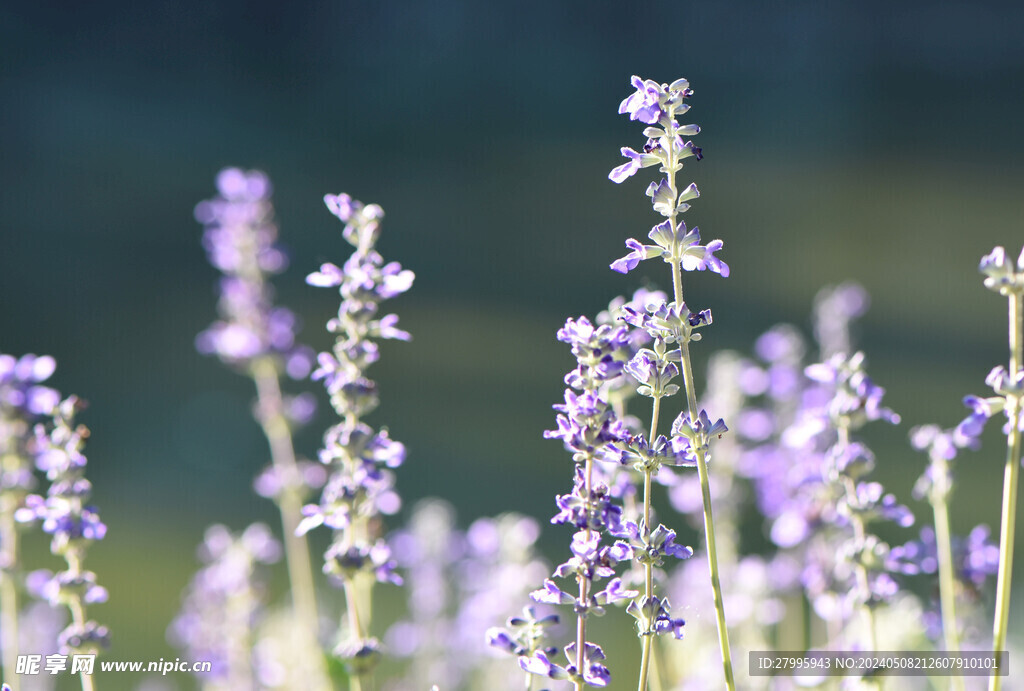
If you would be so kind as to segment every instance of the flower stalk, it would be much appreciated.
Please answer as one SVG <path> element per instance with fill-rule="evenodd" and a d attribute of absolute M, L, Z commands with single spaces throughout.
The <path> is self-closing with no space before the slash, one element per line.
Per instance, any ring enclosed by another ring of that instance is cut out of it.
<path fill-rule="evenodd" d="M 680 192 L 675 179 L 686 158 L 702 159 L 702 151 L 691 142 L 684 142 L 682 137 L 700 133 L 697 125 L 680 126 L 675 117 L 688 111 L 690 107 L 685 101 L 693 92 L 684 78 L 669 85 L 633 77 L 632 83 L 636 91 L 622 102 L 618 111 L 649 125 L 643 133 L 649 138 L 641 153 L 625 147 L 621 152 L 630 160 L 611 172 L 609 178 L 618 184 L 634 174 L 641 168 L 658 165 L 665 178 L 647 188 L 654 210 L 667 219 L 650 230 L 649 238 L 656 244 L 647 246 L 632 238 L 625 243 L 631 252 L 610 265 L 613 270 L 627 273 L 645 259 L 661 258 L 671 266 L 674 302 L 648 311 L 647 315 L 632 314 L 625 321 L 649 330 L 656 342 L 657 385 L 644 378 L 638 378 L 655 400 L 651 439 L 655 441 L 660 385 L 682 370 L 687 401 L 686 413 L 673 424 L 674 445 L 685 453 L 687 464 L 696 466 L 701 487 L 705 536 L 724 676 L 727 688 L 733 690 L 735 686 L 720 580 L 707 461 L 707 445 L 712 432 L 725 432 L 725 426 L 720 421 L 712 427 L 706 413 L 699 410 L 688 342 L 700 339 L 693 329 L 711 323 L 710 311 L 692 312 L 683 301 L 682 270 L 710 270 L 725 277 L 729 275 L 729 266 L 713 255 L 723 246 L 719 239 L 701 246 L 698 228 L 688 230 L 678 216 L 689 208 L 688 201 L 700 195 L 694 183 Z M 650 631 L 643 643 L 638 691 L 646 691 L 651 660 Z M 650 478 L 660 461 L 644 469 L 644 529 L 650 522 Z M 645 600 L 655 601 L 651 564 L 645 564 Z M 676 353 L 665 354 L 663 350 L 670 343 L 676 344 Z"/>
<path fill-rule="evenodd" d="M 386 263 L 375 248 L 384 211 L 378 205 L 365 205 L 344 194 L 324 196 L 327 209 L 345 224 L 342 235 L 355 249 L 342 268 L 329 262 L 306 278 L 311 286 L 337 288 L 342 299 L 336 316 L 326 326 L 337 337 L 331 351 L 320 353 L 313 378 L 323 381 L 339 421 L 326 431 L 319 459 L 331 473 L 318 503 L 303 507 L 304 517 L 296 529 L 300 535 L 321 524 L 332 529 L 332 541 L 324 556 L 324 570 L 332 584 L 343 589 L 347 611 L 339 626 L 342 638 L 333 653 L 347 665 L 351 690 L 360 691 L 364 685 L 373 686 L 373 671 L 380 657 L 381 643 L 370 635 L 372 585 L 376 582 L 402 584 L 390 548 L 375 532 L 372 518 L 397 512 L 400 506 L 392 471 L 405 461 L 405 446 L 391 439 L 386 428 L 374 429 L 363 420 L 379 403 L 376 384 L 366 376 L 366 369 L 380 357 L 376 339 L 410 340 L 410 334 L 398 328 L 396 314 L 379 315 L 379 303 L 407 291 L 415 277 L 396 262 Z"/>
<path fill-rule="evenodd" d="M 1021 410 L 1024 393 L 1024 305 L 1024 250 L 1014 262 L 1008 258 L 1003 247 L 998 246 L 980 260 L 979 271 L 985 275 L 984 286 L 1008 299 L 1008 326 L 1009 358 L 1008 369 L 997 365 L 985 379 L 996 395 L 990 397 L 966 396 L 963 403 L 973 412 L 958 425 L 956 432 L 966 445 L 976 445 L 989 418 L 1002 414 L 1006 417 L 1004 432 L 1007 438 L 1002 501 L 1000 539 L 993 634 L 993 651 L 1005 651 L 1007 642 L 1014 548 L 1016 507 L 1021 459 Z M 989 691 L 1000 691 L 1002 678 L 995 673 L 990 677 Z"/>
<path fill-rule="evenodd" d="M 280 377 L 286 373 L 298 379 L 309 374 L 312 357 L 310 349 L 296 344 L 297 319 L 288 309 L 273 306 L 273 288 L 269 279 L 287 268 L 287 258 L 279 247 L 271 202 L 272 185 L 264 172 L 227 168 L 217 174 L 218 197 L 197 204 L 194 217 L 206 227 L 202 241 L 212 265 L 221 271 L 219 311 L 221 318 L 198 336 L 195 345 L 203 354 L 215 354 L 226 364 L 252 379 L 258 394 L 254 414 L 268 441 L 272 466 L 257 479 L 257 491 L 277 504 L 281 517 L 293 612 L 299 632 L 307 638 L 298 648 L 310 652 L 298 665 L 314 690 L 325 691 L 330 687 L 320 651 L 316 590 L 306 538 L 296 533 L 306 492 L 317 482 L 305 476 L 296 460 L 291 427 L 307 422 L 313 411 L 303 396 L 287 400 L 281 392 Z"/>
<path fill-rule="evenodd" d="M 1005 650 L 1008 630 L 1015 533 L 1016 507 L 1021 461 L 1021 433 L 1020 429 L 1021 395 L 1018 386 L 1006 398 L 1007 414 L 1009 421 L 1007 432 L 1007 453 L 1005 462 L 1000 534 L 1000 551 L 993 635 L 993 651 Z M 1024 345 L 1022 334 L 1024 323 L 1020 290 L 1008 292 L 1010 356 L 1008 378 L 1015 383 L 1020 379 Z M 994 674 L 990 678 L 989 691 L 1000 691 L 1002 676 Z"/>

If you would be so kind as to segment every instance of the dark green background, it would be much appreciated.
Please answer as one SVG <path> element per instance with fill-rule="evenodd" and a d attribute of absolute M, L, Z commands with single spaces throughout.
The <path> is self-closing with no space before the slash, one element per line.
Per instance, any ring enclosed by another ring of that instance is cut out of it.
<path fill-rule="evenodd" d="M 748 348 L 763 328 L 785 319 L 806 328 L 811 300 L 820 286 L 853 278 L 865 284 L 875 303 L 859 334 L 871 371 L 906 424 L 871 433 L 885 480 L 905 498 L 925 459 L 903 444 L 908 426 L 930 421 L 952 426 L 962 415 L 961 396 L 982 390 L 985 373 L 1005 358 L 1005 300 L 983 289 L 976 262 L 997 243 L 1015 256 L 1021 245 L 1023 10 L 1012 3 L 862 2 L 469 2 L 167 2 L 0 2 L 0 351 L 50 353 L 59 360 L 55 386 L 88 399 L 90 476 L 111 533 L 90 559 L 112 601 L 94 612 L 114 629 L 113 659 L 175 657 L 162 635 L 195 562 L 192 551 L 207 523 L 275 520 L 272 506 L 251 494 L 250 481 L 268 454 L 248 411 L 252 393 L 246 381 L 193 351 L 193 337 L 213 319 L 215 273 L 206 263 L 191 208 L 213 193 L 213 176 L 225 165 L 262 168 L 275 182 L 277 215 L 294 266 L 277 281 L 280 299 L 305 317 L 304 340 L 322 350 L 330 341 L 321 326 L 336 308 L 336 296 L 302 283 L 319 262 L 347 257 L 338 222 L 321 206 L 322 193 L 345 191 L 386 208 L 382 253 L 417 272 L 415 290 L 392 305 L 415 336 L 413 344 L 387 344 L 374 374 L 382 383 L 383 406 L 377 418 L 411 449 L 398 483 L 407 501 L 435 494 L 456 502 L 463 520 L 508 509 L 548 517 L 554 493 L 569 485 L 570 462 L 557 443 L 543 441 L 570 357 L 552 335 L 568 315 L 591 314 L 647 277 L 665 287 L 668 278 L 658 265 L 624 277 L 607 270 L 629 236 L 641 237 L 655 220 L 642 193 L 649 175 L 616 187 L 605 176 L 620 161 L 618 147 L 642 145 L 641 128 L 615 113 L 632 73 L 666 82 L 685 75 L 696 91 L 692 104 L 706 158 L 683 171 L 703 192 L 685 220 L 722 239 L 733 276 L 688 275 L 688 301 L 714 310 L 715 322 L 699 349 Z M 955 530 L 998 521 L 1002 452 L 993 436 L 982 453 L 965 456 L 954 506 Z M 326 412 L 299 444 L 312 455 Z M 103 685 L 128 689 L 127 674 Z"/>

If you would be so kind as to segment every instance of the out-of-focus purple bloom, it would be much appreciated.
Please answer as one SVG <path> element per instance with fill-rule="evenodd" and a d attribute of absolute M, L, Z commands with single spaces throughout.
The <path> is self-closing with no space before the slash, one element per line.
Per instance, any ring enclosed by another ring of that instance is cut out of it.
<path fill-rule="evenodd" d="M 52 427 L 37 425 L 31 445 L 50 481 L 46 497 L 31 495 L 24 497 L 24 504 L 14 512 L 14 520 L 23 523 L 41 522 L 43 531 L 51 536 L 51 552 L 67 561 L 67 569 L 57 574 L 46 584 L 35 583 L 37 594 L 47 599 L 54 606 L 67 606 L 85 628 L 72 626 L 64 630 L 61 641 L 82 641 L 83 648 L 77 649 L 69 642 L 63 652 L 95 652 L 94 644 L 104 640 L 106 636 L 88 637 L 106 629 L 91 621 L 81 621 L 85 604 L 104 602 L 108 591 L 95 583 L 95 574 L 82 568 L 89 545 L 105 537 L 106 529 L 95 508 L 87 503 L 91 493 L 91 484 L 84 477 L 86 459 L 82 451 L 89 432 L 84 426 L 75 424 L 75 416 L 84 405 L 73 395 L 59 403 L 52 411 L 53 419 Z"/>
<path fill-rule="evenodd" d="M 0 467 L 0 495 L 5 496 L 4 505 L 12 512 L 23 503 L 25 493 L 35 487 L 34 466 L 45 472 L 51 467 L 71 462 L 59 449 L 51 449 L 48 444 L 41 444 L 38 437 L 46 434 L 41 427 L 37 433 L 34 425 L 53 413 L 60 400 L 58 392 L 43 384 L 55 370 L 55 360 L 49 356 L 24 355 L 19 358 L 0 353 L 0 458 L 6 459 Z"/>
<path fill-rule="evenodd" d="M 822 358 L 826 359 L 838 353 L 851 353 L 850 325 L 852 321 L 862 316 L 868 309 L 870 302 L 868 294 L 863 287 L 856 283 L 848 282 L 835 286 L 828 286 L 819 291 L 814 300 L 813 316 L 815 337 L 820 346 Z"/>
<path fill-rule="evenodd" d="M 396 573 L 397 562 L 392 558 L 391 549 L 382 539 L 370 545 L 361 544 L 347 547 L 336 542 L 331 545 L 325 554 L 324 572 L 339 582 L 354 578 L 360 571 L 372 574 L 377 582 L 402 585 L 402 578 Z"/>
<path fill-rule="evenodd" d="M 280 558 L 281 547 L 264 524 L 252 524 L 240 535 L 233 535 L 224 525 L 214 525 L 207 530 L 198 554 L 205 565 L 196 573 L 184 595 L 181 612 L 171 625 L 168 634 L 170 640 L 192 658 L 212 662 L 212 677 L 234 688 L 252 688 L 255 671 L 252 653 L 257 627 L 263 616 L 266 586 L 258 565 L 276 562 Z"/>
<path fill-rule="evenodd" d="M 243 171 L 237 168 L 227 168 L 217 176 L 219 196 L 196 205 L 195 218 L 205 226 L 203 242 L 211 264 L 225 274 L 220 283 L 219 320 L 197 337 L 196 346 L 201 353 L 216 355 L 227 364 L 244 369 L 249 368 L 257 358 L 272 357 L 281 369 L 290 372 L 302 372 L 292 360 L 296 350 L 302 348 L 294 343 L 298 320 L 290 310 L 273 306 L 273 290 L 267 279 L 287 268 L 287 259 L 277 243 L 277 230 L 270 201 L 271 186 L 265 174 L 259 171 Z"/>
<path fill-rule="evenodd" d="M 851 356 L 842 353 L 832 356 L 828 361 L 808 366 L 805 371 L 806 376 L 815 381 L 833 386 L 834 395 L 829 407 L 829 414 L 833 419 L 844 418 L 848 420 L 852 431 L 873 420 L 882 420 L 896 425 L 901 418 L 890 409 L 882 407 L 881 402 L 886 390 L 874 384 L 864 371 L 864 354 L 859 352 Z"/>
<path fill-rule="evenodd" d="M 979 525 L 972 529 L 967 538 L 954 538 L 952 542 L 954 574 L 962 584 L 975 590 L 980 590 L 988 579 L 997 573 L 999 562 L 999 546 L 990 540 L 990 528 L 986 525 Z M 939 566 L 937 545 L 934 529 L 928 526 L 921 528 L 919 538 L 892 548 L 889 554 L 889 561 L 900 571 L 907 574 L 921 573 L 935 575 Z"/>

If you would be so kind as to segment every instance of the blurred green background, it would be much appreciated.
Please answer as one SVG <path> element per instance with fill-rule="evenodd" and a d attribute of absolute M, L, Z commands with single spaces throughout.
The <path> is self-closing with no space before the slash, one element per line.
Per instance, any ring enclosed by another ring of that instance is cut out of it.
<path fill-rule="evenodd" d="M 569 460 L 557 443 L 542 441 L 571 359 L 553 334 L 568 315 L 593 314 L 646 277 L 666 285 L 658 266 L 623 277 L 606 269 L 630 236 L 642 237 L 655 219 L 643 194 L 647 176 L 616 187 L 605 175 L 621 162 L 618 147 L 643 145 L 640 127 L 615 113 L 632 73 L 662 81 L 688 77 L 705 160 L 683 171 L 703 192 L 686 220 L 724 242 L 732 277 L 687 276 L 687 301 L 714 309 L 715 323 L 698 350 L 748 349 L 761 330 L 782 320 L 807 328 L 812 296 L 825 284 L 856 278 L 870 291 L 874 305 L 859 329 L 859 342 L 904 426 L 870 433 L 886 481 L 904 498 L 926 461 L 904 444 L 908 428 L 928 421 L 950 426 L 963 416 L 962 395 L 983 390 L 985 373 L 1005 359 L 1005 300 L 983 289 L 976 263 L 997 243 L 1015 256 L 1021 242 L 1024 135 L 1019 123 L 1024 91 L 1024 8 L 1011 2 L 652 2 L 641 4 L 539 0 L 489 4 L 464 0 L 289 3 L 259 1 L 57 3 L 0 2 L 0 352 L 53 354 L 59 363 L 53 384 L 88 400 L 90 476 L 110 533 L 89 558 L 112 597 L 94 613 L 114 631 L 113 659 L 175 657 L 163 635 L 195 564 L 194 549 L 206 524 L 275 521 L 273 506 L 251 493 L 251 479 L 269 456 L 250 411 L 250 383 L 194 351 L 193 337 L 214 318 L 216 273 L 206 263 L 192 206 L 213 194 L 214 175 L 225 165 L 264 169 L 274 181 L 277 216 L 293 265 L 277 282 L 279 298 L 304 318 L 303 340 L 322 350 L 330 342 L 321 324 L 336 310 L 336 297 L 302 281 L 322 261 L 343 261 L 347 247 L 320 197 L 343 190 L 387 210 L 381 253 L 417 272 L 414 291 L 392 304 L 415 341 L 387 345 L 375 373 L 384 403 L 376 415 L 411 451 L 398 483 L 407 503 L 435 494 L 457 503 L 462 522 L 508 509 L 548 518 L 554 493 L 569 486 Z M 953 528 L 963 533 L 979 521 L 998 526 L 1002 450 L 994 436 L 982 452 L 963 457 Z M 324 411 L 298 442 L 310 456 L 330 418 Z M 552 528 L 545 543 L 558 555 L 564 536 Z M 121 674 L 103 687 L 130 688 L 137 680 Z"/>

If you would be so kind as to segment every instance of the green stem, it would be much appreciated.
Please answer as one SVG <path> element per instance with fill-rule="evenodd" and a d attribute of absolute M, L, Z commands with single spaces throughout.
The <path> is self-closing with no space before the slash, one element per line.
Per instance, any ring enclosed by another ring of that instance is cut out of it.
<path fill-rule="evenodd" d="M 356 586 L 352 578 L 346 577 L 343 586 L 347 607 L 346 611 L 350 629 L 350 634 L 354 640 L 363 641 L 366 637 L 362 622 L 359 615 L 358 598 L 358 594 Z M 362 674 L 358 673 L 354 673 L 349 675 L 350 687 L 350 691 L 362 691 Z"/>
<path fill-rule="evenodd" d="M 84 628 L 86 620 L 83 606 L 80 600 L 76 598 L 68 601 L 67 605 L 72 616 L 73 623 L 80 628 Z M 94 687 L 92 679 L 92 675 L 82 671 L 80 677 L 82 691 L 94 691 Z M 72 562 L 70 552 L 68 556 L 70 568 L 76 573 L 80 570 L 77 558 Z"/>
<path fill-rule="evenodd" d="M 1019 422 L 1021 403 L 1019 395 L 1009 395 L 1007 399 L 1007 412 L 1009 428 L 1005 466 L 1001 520 L 1000 558 L 997 579 L 997 590 L 993 638 L 993 651 L 1005 651 L 1008 631 L 1015 530 L 1016 504 L 1021 457 L 1021 437 L 1019 429 Z M 1010 348 L 1009 379 L 1014 382 L 1020 370 L 1022 359 L 1022 335 L 1024 320 L 1022 313 L 1021 296 L 1015 293 L 1009 293 L 1009 340 Z M 989 691 L 1000 691 L 1002 678 L 994 673 L 990 678 Z"/>
<path fill-rule="evenodd" d="M 581 612 L 577 617 L 576 658 L 576 669 L 578 676 L 574 683 L 576 691 L 581 691 L 583 684 L 581 680 L 584 674 L 586 635 L 586 615 Z M 588 455 L 585 461 L 584 484 L 584 492 L 589 501 L 592 489 L 592 477 L 593 459 Z M 581 574 L 577 577 L 579 588 L 579 599 L 580 603 L 586 603 L 589 596 L 587 579 Z M 587 537 L 590 538 L 590 531 L 589 526 L 586 530 Z"/>
<path fill-rule="evenodd" d="M 263 357 L 253 363 L 252 376 L 257 389 L 259 421 L 270 447 L 272 464 L 279 477 L 285 481 L 285 487 L 276 500 L 281 514 L 285 552 L 294 615 L 305 638 L 299 648 L 310 652 L 302 666 L 309 672 L 309 684 L 320 691 L 330 688 L 319 645 L 319 617 L 316 603 L 315 584 L 306 537 L 296 535 L 296 530 L 301 519 L 302 496 L 292 482 L 300 478 L 290 426 L 283 413 L 284 407 L 277 366 L 271 357 Z"/>
<path fill-rule="evenodd" d="M 652 691 L 663 691 L 663 684 L 662 679 L 664 676 L 662 669 L 662 656 L 657 645 L 657 641 L 654 641 L 651 648 L 650 679 Z"/>
<path fill-rule="evenodd" d="M 641 665 L 638 683 L 638 691 L 646 691 L 648 687 L 648 679 L 651 657 L 653 632 L 648 631 L 643 634 Z M 651 531 L 652 472 L 649 468 L 644 470 L 643 521 L 643 529 L 648 536 Z M 649 442 L 653 445 L 656 436 L 660 413 L 660 396 L 654 395 L 652 406 L 652 417 L 649 438 Z M 649 602 L 654 595 L 653 572 L 653 566 L 650 562 L 644 564 L 645 578 L 645 601 Z"/>
<path fill-rule="evenodd" d="M 14 573 L 18 563 L 18 535 L 14 519 L 14 513 L 16 501 L 14 493 L 5 493 L 0 499 L 0 548 L 3 554 L 3 565 L 0 569 L 0 635 L 2 635 L 3 651 L 2 661 L 3 669 L 0 678 L 5 676 L 13 678 L 16 667 L 19 639 L 18 615 L 19 611 L 18 589 Z"/>
<path fill-rule="evenodd" d="M 939 574 L 940 602 L 944 639 L 947 652 L 957 654 L 960 650 L 955 606 L 956 588 L 951 542 L 951 534 L 948 507 L 948 497 L 949 493 L 947 464 L 945 459 L 938 457 L 934 461 L 936 465 L 936 482 L 940 483 L 931 494 L 935 526 Z M 955 675 L 950 678 L 950 688 L 956 691 L 963 691 L 965 687 L 963 677 Z"/>
<path fill-rule="evenodd" d="M 278 501 L 283 527 L 286 558 L 295 613 L 310 631 L 318 632 L 315 587 L 307 541 L 304 537 L 296 536 L 295 531 L 301 517 L 301 497 L 289 487 L 281 495 Z M 253 364 L 253 377 L 257 388 L 260 413 L 260 422 L 270 447 L 273 466 L 281 478 L 291 480 L 299 475 L 290 428 L 282 412 L 283 402 L 276 368 L 272 360 L 264 358 Z"/>
<path fill-rule="evenodd" d="M 697 447 L 696 460 L 699 479 L 701 486 L 706 547 L 708 558 L 720 648 L 726 685 L 729 691 L 736 691 L 721 587 L 707 464 L 703 448 Z M 688 341 L 680 340 L 680 353 L 690 421 L 697 420 L 697 406 L 694 380 Z M 683 304 L 682 281 L 680 263 L 674 260 L 672 264 L 673 274 L 674 297 L 677 305 Z"/>
<path fill-rule="evenodd" d="M 648 680 L 648 671 L 650 664 L 652 637 L 654 635 L 649 633 L 644 635 L 643 639 L 642 648 L 641 669 L 638 687 L 639 691 L 646 691 Z"/>
<path fill-rule="evenodd" d="M 855 576 L 862 601 L 861 612 L 865 629 L 867 651 L 878 651 L 876 623 L 871 603 L 872 596 L 868 571 L 859 558 L 855 568 Z M 859 513 L 859 501 L 855 481 L 850 476 L 842 476 L 842 482 L 846 497 L 846 502 L 850 508 L 850 522 L 854 531 L 855 544 L 861 548 L 865 547 L 867 534 L 865 523 Z M 848 418 L 842 418 L 837 425 L 838 445 L 841 449 L 850 445 Z M 874 678 L 871 683 L 871 687 L 880 689 L 882 685 L 881 678 Z"/>
<path fill-rule="evenodd" d="M 707 465 L 704 450 L 700 449 L 696 452 L 698 473 L 701 486 L 705 535 L 720 647 L 726 684 L 729 691 L 736 691 L 721 588 Z M 696 395 L 688 342 L 682 338 L 677 338 L 680 349 L 680 363 L 684 378 L 690 420 L 695 422 L 697 413 Z M 667 160 L 663 168 L 674 205 L 678 195 L 675 176 L 682 167 L 674 144 L 667 148 Z M 673 256 L 671 262 L 674 300 L 677 305 L 683 305 L 683 295 L 680 256 Z M 666 128 L 667 140 L 672 142 L 676 135 L 674 112 L 670 112 L 668 119 L 671 124 Z M 678 229 L 677 214 L 674 207 L 669 217 L 670 228 L 674 237 Z"/>

